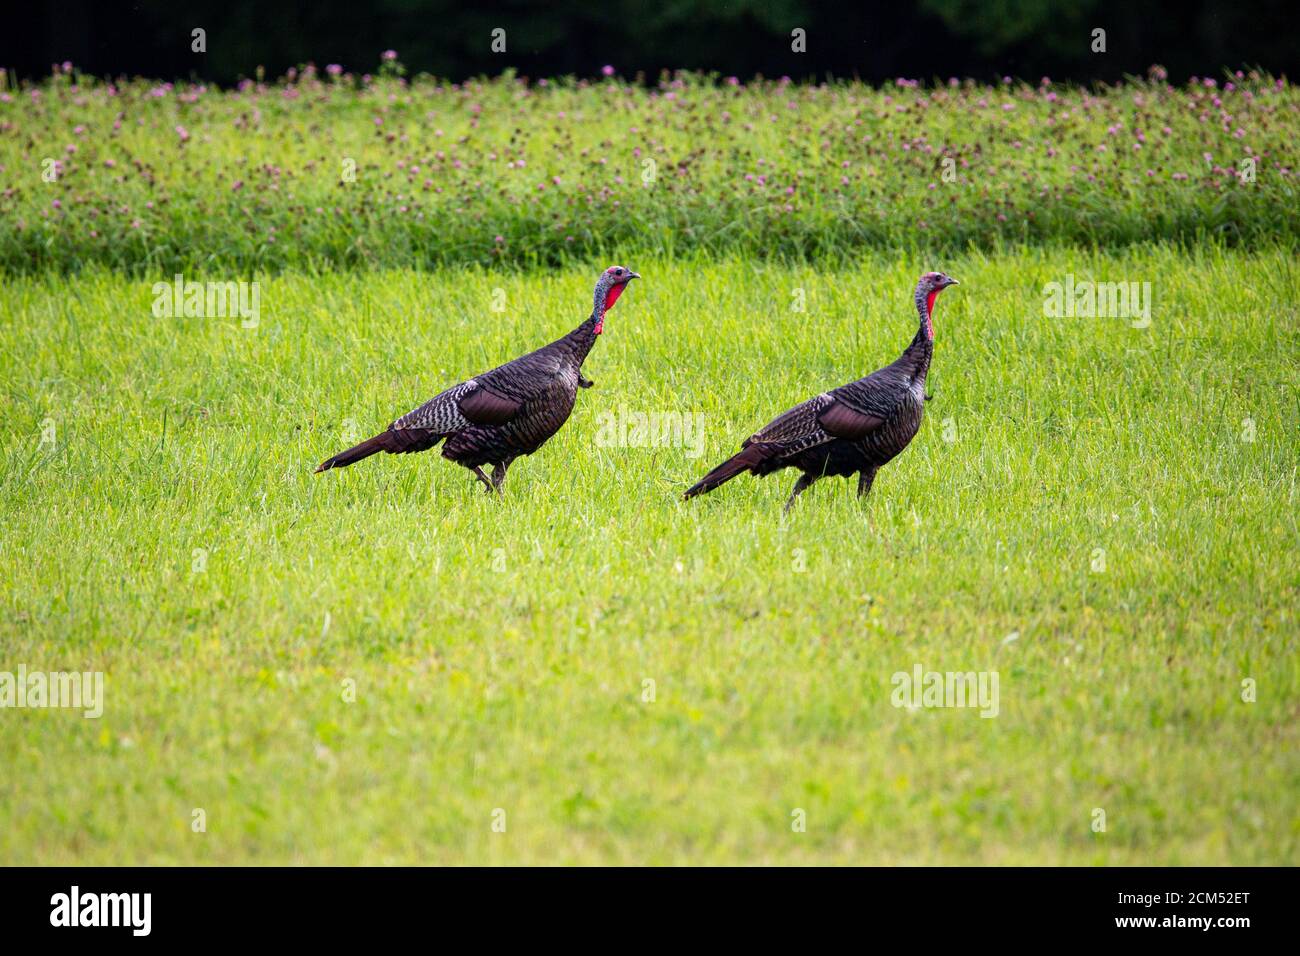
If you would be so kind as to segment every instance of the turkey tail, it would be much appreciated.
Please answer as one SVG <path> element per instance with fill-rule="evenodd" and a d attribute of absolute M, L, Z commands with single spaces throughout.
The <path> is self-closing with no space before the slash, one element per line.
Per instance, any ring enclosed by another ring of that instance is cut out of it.
<path fill-rule="evenodd" d="M 318 473 L 333 468 L 345 467 L 382 451 L 397 451 L 398 449 L 392 441 L 390 432 L 386 431 L 370 438 L 324 461 L 314 471 Z"/>
<path fill-rule="evenodd" d="M 358 444 L 324 461 L 315 469 L 316 473 L 335 468 L 345 467 L 382 451 L 393 454 L 422 451 L 434 446 L 446 436 L 426 429 L 395 429 L 391 428 Z"/>
<path fill-rule="evenodd" d="M 737 454 L 713 469 L 684 493 L 684 498 L 688 499 L 714 489 L 742 472 L 749 470 L 770 456 L 767 447 L 757 444 L 750 444 Z"/>

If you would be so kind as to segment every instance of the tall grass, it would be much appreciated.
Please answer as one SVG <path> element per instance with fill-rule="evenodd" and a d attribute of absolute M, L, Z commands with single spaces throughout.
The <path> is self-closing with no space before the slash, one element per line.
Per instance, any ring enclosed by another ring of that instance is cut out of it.
<path fill-rule="evenodd" d="M 453 84 L 422 76 L 408 83 L 391 63 L 378 76 L 320 76 L 313 67 L 274 82 L 248 81 L 232 91 L 134 80 L 109 83 L 71 72 L 0 94 L 0 271 L 72 271 L 98 264 L 145 275 L 462 264 L 554 265 L 609 258 L 619 248 L 672 257 L 690 251 L 834 262 L 874 247 L 953 251 L 1018 244 L 1114 245 L 1162 239 L 1191 247 L 1211 239 L 1228 245 L 1293 244 L 1300 233 L 1295 142 L 1300 128 L 1300 100 L 1287 82 L 1250 73 L 1171 87 L 1159 73 L 1114 87 L 956 83 L 922 87 L 908 80 L 880 89 L 849 81 L 794 86 L 782 81 L 736 82 L 685 73 L 646 87 L 622 80 L 530 82 L 511 76 Z"/>

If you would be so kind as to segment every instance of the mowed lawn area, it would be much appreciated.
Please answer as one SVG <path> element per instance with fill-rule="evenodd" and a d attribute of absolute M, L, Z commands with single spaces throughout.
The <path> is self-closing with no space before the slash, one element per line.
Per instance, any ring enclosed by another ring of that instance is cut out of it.
<path fill-rule="evenodd" d="M 7 863 L 732 863 L 1293 864 L 1298 863 L 1297 448 L 1300 330 L 1294 250 L 1225 251 L 1209 243 L 1192 252 L 1147 244 L 1108 254 L 1064 245 L 925 258 L 877 251 L 803 267 L 747 258 L 637 255 L 634 248 L 565 269 L 301 272 L 260 277 L 260 320 L 155 317 L 151 279 L 105 271 L 7 276 L 0 302 L 0 501 L 1 669 L 105 671 L 104 716 L 34 709 L 0 711 L 0 858 Z M 313 466 L 449 385 L 553 339 L 585 319 L 597 271 L 617 260 L 644 275 L 619 302 L 583 371 L 596 383 L 549 446 L 513 466 L 501 501 L 436 453 L 378 458 L 317 476 Z M 845 480 L 824 480 L 781 516 L 795 474 L 740 479 L 689 503 L 680 492 L 780 410 L 892 361 L 917 329 L 910 295 L 918 274 L 933 267 L 962 281 L 939 299 L 927 421 L 910 449 L 882 471 L 865 503 Z M 895 708 L 892 675 L 923 670 L 999 673 L 999 710 Z M 1045 284 L 1087 281 L 1150 282 L 1150 320 L 1044 316 Z M 690 415 L 704 437 L 654 444 L 601 416 Z"/>

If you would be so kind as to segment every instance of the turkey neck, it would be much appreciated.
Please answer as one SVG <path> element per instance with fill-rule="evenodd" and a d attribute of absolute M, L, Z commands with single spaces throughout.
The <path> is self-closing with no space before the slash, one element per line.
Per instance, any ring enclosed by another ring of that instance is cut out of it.
<path fill-rule="evenodd" d="M 559 341 L 572 356 L 576 367 L 581 367 L 597 338 L 596 327 L 603 316 L 598 311 L 594 311 L 589 318 Z"/>
<path fill-rule="evenodd" d="M 912 341 L 901 356 L 898 364 L 907 368 L 913 378 L 924 382 L 930 365 L 933 353 L 933 344 L 932 325 L 925 298 L 918 289 L 916 303 L 920 319 L 918 330 Z"/>

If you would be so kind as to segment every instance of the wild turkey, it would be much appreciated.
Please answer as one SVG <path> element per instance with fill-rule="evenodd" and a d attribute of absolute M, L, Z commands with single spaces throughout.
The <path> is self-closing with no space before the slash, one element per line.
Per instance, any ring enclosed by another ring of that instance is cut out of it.
<path fill-rule="evenodd" d="M 800 494 L 818 479 L 827 475 L 859 475 L 858 496 L 867 495 L 878 469 L 904 450 L 918 431 L 923 414 L 926 378 L 933 351 L 933 331 L 931 315 L 936 297 L 943 289 L 959 283 L 942 273 L 930 272 L 920 277 L 914 299 L 921 323 L 912 342 L 895 362 L 855 382 L 821 394 L 784 413 L 745 441 L 740 452 L 714 469 L 684 494 L 687 499 L 709 491 L 745 471 L 761 476 L 792 466 L 802 471 L 784 508 L 788 512 Z"/>
<path fill-rule="evenodd" d="M 507 470 L 515 458 L 535 452 L 564 425 L 574 406 L 578 388 L 590 388 L 593 383 L 582 376 L 580 367 L 603 329 L 605 313 L 611 309 L 630 281 L 641 276 L 619 265 L 605 269 L 595 287 L 593 309 L 589 318 L 565 336 L 537 350 L 452 387 L 390 424 L 385 431 L 320 463 L 315 472 L 344 467 L 382 451 L 392 454 L 425 451 L 445 440 L 441 456 L 471 469 L 489 492 L 500 492 Z M 486 464 L 494 466 L 491 479 L 482 470 Z"/>

